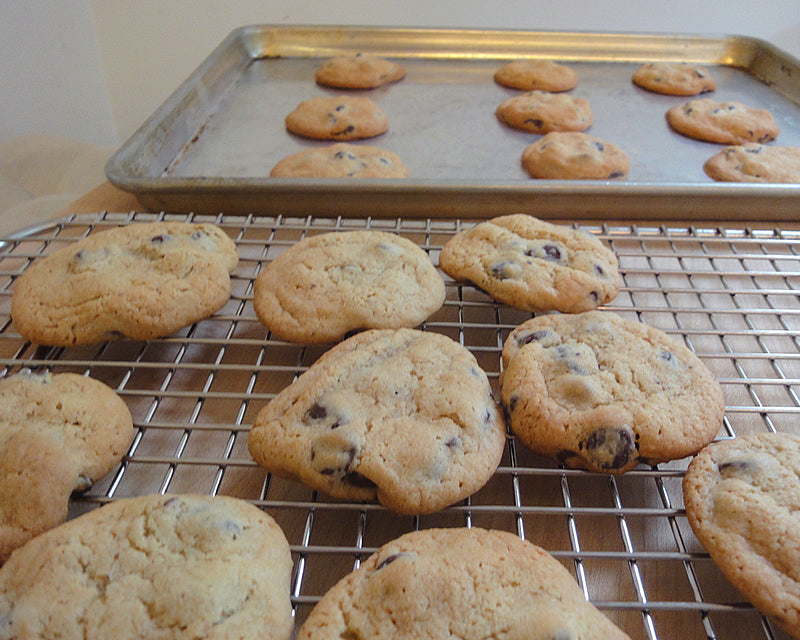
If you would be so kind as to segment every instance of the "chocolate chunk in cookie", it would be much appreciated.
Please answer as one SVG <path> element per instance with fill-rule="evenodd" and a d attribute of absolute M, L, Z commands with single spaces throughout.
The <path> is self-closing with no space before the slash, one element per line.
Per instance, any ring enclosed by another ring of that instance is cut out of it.
<path fill-rule="evenodd" d="M 722 425 L 724 403 L 721 389 L 713 375 L 693 352 L 662 331 L 606 311 L 592 311 L 580 314 L 540 316 L 524 322 L 510 333 L 503 347 L 502 400 L 512 431 L 533 451 L 569 466 L 610 473 L 622 473 L 642 462 L 654 464 L 694 454 L 714 438 Z"/>
<path fill-rule="evenodd" d="M 632 75 L 632 80 L 637 86 L 653 92 L 669 95 L 682 96 L 691 96 L 710 92 L 716 90 L 716 83 L 706 68 L 698 65 L 682 62 L 653 62 L 644 64 Z"/>
<path fill-rule="evenodd" d="M 505 444 L 505 427 L 485 373 L 479 368 L 473 355 L 458 343 L 441 334 L 410 329 L 364 331 L 334 346 L 288 387 L 278 394 L 258 415 L 249 435 L 249 450 L 255 461 L 272 473 L 299 480 L 334 497 L 355 500 L 377 499 L 386 507 L 403 515 L 435 512 L 474 493 L 486 483 L 498 466 Z"/>
<path fill-rule="evenodd" d="M 209 316 L 229 301 L 231 291 L 230 274 L 239 261 L 235 243 L 218 227 L 208 224 L 158 222 L 132 224 L 91 235 L 34 262 L 15 283 L 11 313 L 16 328 L 24 338 L 40 344 L 63 346 L 97 343 L 103 340 L 124 337 L 140 340 L 162 337 Z"/>
<path fill-rule="evenodd" d="M 351 55 L 336 56 L 325 61 L 315 72 L 315 79 L 317 83 L 327 86 L 346 89 L 370 89 L 401 80 L 405 75 L 405 69 L 398 63 L 376 56 L 359 53 Z"/>
<path fill-rule="evenodd" d="M 478 224 L 453 236 L 442 249 L 439 260 L 441 269 L 456 280 L 471 282 L 497 300 L 517 308 L 533 311 L 557 310 L 564 312 L 577 312 L 592 309 L 613 299 L 621 288 L 621 279 L 615 254 L 589 233 L 562 225 L 555 225 L 525 214 L 515 214 L 500 217 Z"/>
<path fill-rule="evenodd" d="M 585 179 L 614 180 L 627 178 L 629 170 L 629 160 L 627 154 L 614 144 L 588 135 L 581 132 L 553 132 L 547 134 L 525 148 L 521 158 L 523 166 L 531 177 L 541 179 Z"/>
<path fill-rule="evenodd" d="M 337 177 L 366 178 L 401 178 L 408 177 L 409 173 L 399 156 L 393 152 L 372 146 L 338 143 L 327 147 L 307 149 L 283 158 L 271 170 L 270 177 L 312 177 L 316 178 Z"/>
<path fill-rule="evenodd" d="M 382 546 L 355 571 L 344 577 L 323 596 L 299 631 L 298 640 L 320 640 L 334 638 L 369 638 L 376 640 L 403 638 L 458 638 L 464 640 L 483 640 L 489 638 L 531 638 L 555 640 L 625 640 L 629 637 L 613 624 L 585 598 L 576 581 L 563 565 L 542 549 L 508 532 L 474 528 L 425 529 L 406 534 Z"/>
<path fill-rule="evenodd" d="M 553 131 L 583 131 L 591 125 L 594 119 L 589 102 L 585 99 L 561 93 L 553 93 L 542 91 L 532 91 L 527 93 L 507 99 L 496 108 L 496 116 L 503 123 L 513 128 L 532 133 L 543 134 Z"/>
<path fill-rule="evenodd" d="M 345 141 L 375 137 L 387 131 L 389 124 L 386 115 L 371 99 L 361 96 L 324 96 L 309 99 L 302 102 L 286 117 L 285 124 L 288 131 L 308 138 Z"/>
<path fill-rule="evenodd" d="M 506 87 L 526 91 L 540 90 L 550 92 L 563 92 L 574 88 L 578 82 L 578 74 L 571 67 L 548 60 L 539 60 L 533 59 L 512 61 L 502 66 L 494 75 L 495 82 Z"/>
<path fill-rule="evenodd" d="M 720 102 L 707 98 L 690 101 L 667 110 L 666 118 L 671 127 L 680 134 L 700 140 L 724 144 L 740 144 L 750 142 L 766 143 L 778 137 L 779 130 L 771 113 L 765 109 L 756 109 L 736 101 Z"/>

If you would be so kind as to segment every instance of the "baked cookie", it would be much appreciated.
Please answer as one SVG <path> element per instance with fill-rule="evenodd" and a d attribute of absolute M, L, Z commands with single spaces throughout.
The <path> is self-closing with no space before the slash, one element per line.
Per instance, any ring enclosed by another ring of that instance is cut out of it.
<path fill-rule="evenodd" d="M 738 102 L 720 102 L 707 98 L 690 101 L 667 110 L 666 118 L 670 126 L 679 133 L 689 137 L 705 141 L 726 144 L 740 144 L 748 142 L 769 142 L 777 137 L 779 130 L 770 112 L 765 109 L 755 109 Z"/>
<path fill-rule="evenodd" d="M 432 513 L 465 498 L 481 488 L 495 472 L 504 448 L 506 435 L 503 419 L 494 401 L 487 375 L 480 369 L 474 356 L 460 344 L 441 334 L 410 329 L 364 331 L 334 346 L 260 411 L 249 434 L 249 451 L 256 462 L 274 474 L 298 480 L 333 497 L 354 500 L 378 499 L 385 507 L 402 514 Z"/>
<path fill-rule="evenodd" d="M 553 131 L 581 131 L 586 129 L 593 123 L 593 116 L 589 102 L 585 99 L 561 93 L 553 93 L 542 91 L 532 91 L 505 100 L 496 108 L 496 115 L 501 122 L 510 127 L 531 133 L 544 134 Z"/>
<path fill-rule="evenodd" d="M 0 564 L 15 549 L 31 538 L 63 522 L 67 516 L 69 498 L 72 492 L 88 489 L 96 480 L 106 475 L 121 459 L 133 436 L 132 417 L 125 403 L 111 388 L 96 380 L 73 373 L 31 373 L 27 371 L 0 379 Z"/>
<path fill-rule="evenodd" d="M 540 90 L 550 92 L 560 92 L 570 90 L 578 84 L 578 75 L 571 67 L 548 60 L 519 60 L 510 62 L 501 67 L 494 75 L 495 82 L 506 87 L 525 91 Z"/>
<path fill-rule="evenodd" d="M 657 93 L 678 96 L 690 96 L 710 92 L 716 90 L 716 83 L 707 70 L 703 66 L 681 62 L 653 62 L 644 64 L 635 71 L 632 77 L 633 83 L 642 88 Z"/>
<path fill-rule="evenodd" d="M 427 254 L 413 242 L 399 235 L 375 230 L 333 232 L 307 237 L 281 253 L 260 272 L 255 281 L 253 299 L 255 311 L 261 323 L 285 340 L 310 344 L 336 341 L 353 331 L 362 329 L 412 327 L 421 323 L 441 307 L 445 299 L 445 284 Z"/>
<path fill-rule="evenodd" d="M 229 300 L 231 291 L 229 274 L 239 261 L 235 243 L 218 227 L 208 224 L 156 222 L 131 224 L 91 235 L 34 262 L 15 283 L 12 300 L 11 314 L 16 328 L 25 339 L 41 344 L 63 346 L 94 343 L 121 337 L 143 340 L 165 336 L 211 315 Z"/>
<path fill-rule="evenodd" d="M 502 354 L 504 369 L 501 375 L 502 401 L 513 432 L 533 451 L 571 467 L 609 473 L 623 473 L 641 463 L 654 464 L 694 454 L 713 439 L 721 427 L 725 404 L 720 386 L 699 358 L 680 342 L 657 329 L 606 311 L 592 311 L 574 315 L 555 314 L 533 318 L 514 329 L 505 341 Z"/>
<path fill-rule="evenodd" d="M 327 96 L 311 98 L 300 103 L 285 119 L 285 124 L 288 131 L 307 138 L 334 140 L 353 140 L 374 137 L 388 131 L 388 119 L 382 110 L 369 97 L 352 96 Z"/>
<path fill-rule="evenodd" d="M 708 159 L 703 167 L 706 174 L 716 181 L 774 183 L 800 183 L 800 147 L 784 147 L 763 145 L 756 143 L 747 143 L 728 147 Z"/>
<path fill-rule="evenodd" d="M 409 173 L 399 156 L 393 152 L 372 146 L 337 143 L 327 147 L 307 149 L 283 158 L 271 170 L 270 177 L 312 177 L 316 178 L 337 177 L 376 178 L 401 178 L 408 177 Z"/>
<path fill-rule="evenodd" d="M 315 79 L 317 83 L 335 88 L 354 89 L 370 89 L 398 81 L 405 76 L 405 69 L 398 63 L 380 57 L 358 53 L 357 54 L 337 56 L 326 60 L 315 73 Z"/>
<path fill-rule="evenodd" d="M 615 254 L 591 233 L 561 225 L 555 225 L 525 214 L 511 214 L 480 223 L 453 236 L 442 248 L 439 259 L 440 268 L 457 281 L 470 281 L 496 300 L 517 308 L 532 311 L 554 310 L 571 313 L 593 309 L 612 300 L 617 294 L 622 283 Z"/>
<path fill-rule="evenodd" d="M 710 444 L 692 460 L 684 477 L 683 490 L 687 516 L 694 533 L 723 573 L 738 590 L 764 614 L 773 617 L 792 637 L 800 637 L 800 588 L 796 568 L 800 559 L 800 532 L 796 525 L 798 500 L 800 496 L 800 436 L 787 433 L 766 433 L 739 437 Z"/>
<path fill-rule="evenodd" d="M 459 638 L 463 640 L 494 638 L 621 640 L 629 637 L 587 601 L 570 572 L 543 549 L 508 532 L 473 528 L 423 529 L 406 534 L 382 546 L 357 569 L 340 580 L 319 601 L 299 631 L 297 640 L 318 640 L 336 638 L 370 638 L 375 640 L 403 638 Z"/>
<path fill-rule="evenodd" d="M 253 505 L 233 498 L 204 496 L 156 495 L 116 500 L 65 523 L 37 537 L 18 549 L 0 570 L 0 638 L 214 638 L 219 639 L 250 638 L 289 639 L 293 630 L 290 590 L 292 562 L 287 539 L 272 518 Z"/>
<path fill-rule="evenodd" d="M 542 179 L 624 179 L 629 173 L 629 160 L 624 151 L 612 144 L 581 132 L 552 132 L 545 135 L 524 149 L 521 159 L 523 166 L 531 177 Z"/>

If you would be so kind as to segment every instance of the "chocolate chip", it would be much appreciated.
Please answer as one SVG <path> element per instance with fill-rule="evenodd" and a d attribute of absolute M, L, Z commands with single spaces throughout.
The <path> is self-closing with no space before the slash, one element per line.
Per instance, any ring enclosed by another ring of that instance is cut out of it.
<path fill-rule="evenodd" d="M 516 336 L 516 342 L 519 348 L 520 347 L 543 339 L 552 333 L 548 330 L 539 330 L 528 333 L 521 333 Z"/>
<path fill-rule="evenodd" d="M 562 257 L 562 254 L 559 248 L 553 245 L 548 244 L 543 246 L 545 256 L 548 260 L 555 261 L 560 261 Z"/>
<path fill-rule="evenodd" d="M 205 235 L 203 231 L 197 230 L 192 233 L 190 237 L 192 241 L 198 241 L 202 239 Z"/>
<path fill-rule="evenodd" d="M 171 236 L 167 234 L 160 234 L 151 238 L 151 243 L 156 244 L 162 244 L 166 241 L 171 240 Z"/>
<path fill-rule="evenodd" d="M 457 436 L 454 436 L 445 441 L 445 446 L 451 449 L 460 448 L 462 444 L 461 438 Z"/>
<path fill-rule="evenodd" d="M 602 152 L 605 150 L 605 147 L 603 143 L 599 141 L 595 141 L 594 144 L 599 151 Z"/>
<path fill-rule="evenodd" d="M 508 262 L 503 262 L 491 266 L 490 271 L 490 276 L 496 279 L 501 280 L 507 279 L 509 276 L 507 272 Z"/>
<path fill-rule="evenodd" d="M 315 421 L 323 419 L 327 416 L 327 409 L 323 406 L 315 402 L 307 411 L 304 417 L 304 421 Z"/>
<path fill-rule="evenodd" d="M 348 125 L 345 129 L 337 131 L 333 131 L 331 135 L 345 135 L 353 132 L 355 128 L 354 125 Z"/>
<path fill-rule="evenodd" d="M 659 354 L 659 358 L 667 362 L 672 362 L 674 358 L 673 354 L 670 351 L 666 350 L 662 350 Z"/>
<path fill-rule="evenodd" d="M 337 105 L 334 110 L 337 111 L 343 111 L 346 109 L 346 105 L 342 104 L 338 105 Z"/>
<path fill-rule="evenodd" d="M 718 468 L 721 475 L 728 477 L 743 474 L 751 474 L 758 470 L 758 464 L 755 460 L 749 459 L 741 459 L 718 464 Z"/>
<path fill-rule="evenodd" d="M 536 128 L 540 130 L 543 126 L 543 120 L 539 119 L 528 119 L 524 121 L 526 124 L 530 124 Z"/>
<path fill-rule="evenodd" d="M 378 571 L 384 568 L 396 560 L 401 557 L 402 553 L 396 553 L 390 555 L 379 563 L 375 568 L 375 571 Z"/>
<path fill-rule="evenodd" d="M 580 445 L 590 460 L 597 468 L 613 470 L 621 468 L 625 466 L 636 457 L 637 449 L 632 433 L 629 429 L 614 427 L 603 427 L 590 434 Z"/>
<path fill-rule="evenodd" d="M 624 175 L 624 172 L 618 171 L 614 171 L 609 174 L 608 179 L 613 179 L 621 177 Z"/>
<path fill-rule="evenodd" d="M 596 274 L 601 276 L 605 275 L 605 272 L 602 266 L 596 263 L 594 268 L 596 273 Z"/>

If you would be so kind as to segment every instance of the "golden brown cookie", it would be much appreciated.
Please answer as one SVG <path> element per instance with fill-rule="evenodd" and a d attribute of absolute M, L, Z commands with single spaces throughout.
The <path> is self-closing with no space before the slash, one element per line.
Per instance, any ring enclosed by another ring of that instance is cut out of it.
<path fill-rule="evenodd" d="M 707 70 L 703 66 L 679 62 L 653 62 L 644 64 L 632 75 L 632 80 L 637 86 L 653 92 L 669 95 L 682 96 L 690 96 L 710 92 L 716 90 L 716 83 Z"/>
<path fill-rule="evenodd" d="M 307 149 L 283 158 L 271 170 L 270 177 L 311 177 L 400 178 L 408 177 L 409 172 L 398 155 L 390 151 L 373 146 L 338 143 L 327 147 Z"/>
<path fill-rule="evenodd" d="M 406 534 L 382 546 L 355 571 L 346 576 L 330 589 L 315 607 L 299 631 L 298 640 L 319 640 L 369 638 L 373 640 L 456 638 L 463 640 L 508 639 L 547 640 L 627 640 L 628 636 L 613 624 L 585 598 L 576 581 L 563 565 L 539 547 L 508 532 L 473 528 L 423 529 Z"/>
<path fill-rule="evenodd" d="M 583 131 L 593 123 L 593 116 L 589 102 L 585 99 L 561 93 L 553 93 L 542 91 L 533 91 L 504 100 L 496 109 L 496 115 L 500 121 L 510 127 L 531 133 L 543 134 L 553 131 Z"/>
<path fill-rule="evenodd" d="M 352 140 L 375 137 L 387 131 L 389 124 L 386 115 L 371 99 L 362 96 L 345 95 L 315 97 L 302 102 L 285 118 L 285 124 L 288 131 L 307 138 L 334 140 Z"/>
<path fill-rule="evenodd" d="M 718 181 L 736 182 L 783 183 L 800 183 L 800 148 L 772 146 L 755 143 L 746 143 L 728 147 L 707 160 L 703 168 L 708 176 Z"/>
<path fill-rule="evenodd" d="M 578 75 L 571 67 L 548 60 L 519 60 L 510 62 L 498 69 L 494 76 L 494 80 L 499 84 L 511 88 L 526 91 L 539 90 L 551 92 L 560 92 L 570 90 L 578 84 Z"/>
<path fill-rule="evenodd" d="M 133 436 L 132 417 L 125 403 L 111 388 L 92 378 L 72 373 L 57 374 L 25 372 L 0 379 L 0 562 L 4 561 L 12 551 L 33 537 L 63 522 L 67 516 L 69 498 L 72 492 L 88 489 L 94 482 L 108 473 L 121 459 Z"/>
<path fill-rule="evenodd" d="M 800 436 L 787 433 L 764 433 L 717 441 L 700 452 L 690 464 L 683 481 L 684 500 L 688 519 L 693 531 L 722 572 L 738 590 L 764 614 L 772 617 L 794 638 L 800 637 L 800 580 L 796 571 L 800 563 L 800 530 L 797 525 L 798 506 L 800 502 Z"/>
<path fill-rule="evenodd" d="M 684 345 L 660 330 L 607 311 L 591 311 L 579 314 L 551 314 L 530 319 L 513 330 L 504 343 L 502 358 L 504 367 L 501 375 L 502 401 L 513 431 L 531 450 L 568 466 L 608 473 L 624 473 L 640 463 L 654 464 L 691 455 L 713 440 L 722 426 L 724 403 L 720 385 L 698 357 Z"/>
<path fill-rule="evenodd" d="M 326 60 L 315 73 L 315 79 L 317 83 L 331 87 L 349 89 L 370 89 L 401 80 L 405 75 L 405 69 L 398 63 L 376 56 L 359 53 L 358 54 L 337 56 Z"/>
<path fill-rule="evenodd" d="M 740 144 L 748 142 L 767 143 L 778 136 L 779 130 L 771 113 L 765 109 L 755 109 L 739 102 L 719 102 L 706 97 L 684 103 L 668 110 L 666 116 L 668 123 L 677 132 L 695 139 L 724 144 Z"/>
<path fill-rule="evenodd" d="M 531 177 L 542 179 L 625 179 L 629 171 L 629 160 L 626 153 L 615 145 L 580 132 L 550 132 L 524 149 L 521 159 L 523 166 Z"/>

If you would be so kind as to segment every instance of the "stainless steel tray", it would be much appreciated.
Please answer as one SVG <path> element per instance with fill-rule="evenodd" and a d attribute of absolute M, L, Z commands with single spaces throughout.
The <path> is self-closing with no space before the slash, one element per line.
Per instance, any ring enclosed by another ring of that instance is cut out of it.
<path fill-rule="evenodd" d="M 259 410 L 326 350 L 276 340 L 257 320 L 251 303 L 254 278 L 273 257 L 304 236 L 323 232 L 372 228 L 397 233 L 423 247 L 436 265 L 442 244 L 472 222 L 448 219 L 191 216 L 113 213 L 73 217 L 7 237 L 0 252 L 0 366 L 4 375 L 26 367 L 83 373 L 106 382 L 123 398 L 133 414 L 136 434 L 121 464 L 86 493 L 72 496 L 70 518 L 121 497 L 153 493 L 194 493 L 235 496 L 263 508 L 279 522 L 290 543 L 294 564 L 291 594 L 298 626 L 323 593 L 385 542 L 414 529 L 447 526 L 478 526 L 511 531 L 547 549 L 572 572 L 587 597 L 635 640 L 786 639 L 725 580 L 691 532 L 683 506 L 681 482 L 688 460 L 638 469 L 619 478 L 561 468 L 536 456 L 510 435 L 500 467 L 485 487 L 464 501 L 435 514 L 418 517 L 396 516 L 374 503 L 336 501 L 293 482 L 268 475 L 253 462 L 246 449 L 247 432 Z M 608 309 L 655 326 L 684 341 L 712 370 L 722 385 L 727 408 L 719 438 L 769 431 L 800 433 L 800 231 L 761 227 L 669 225 L 582 225 L 617 253 L 625 285 Z M 242 260 L 233 273 L 231 301 L 215 315 L 169 337 L 145 342 L 124 340 L 71 348 L 38 347 L 20 338 L 9 318 L 14 280 L 37 258 L 111 226 L 161 219 L 215 222 L 235 240 Z M 450 336 L 472 351 L 496 388 L 501 368 L 500 347 L 510 331 L 531 315 L 493 302 L 479 291 L 446 279 L 446 304 L 422 328 Z"/>
<path fill-rule="evenodd" d="M 612 220 L 629 219 L 725 220 L 734 219 L 796 220 L 800 199 L 800 185 L 765 185 L 716 183 L 705 175 L 701 165 L 722 146 L 691 140 L 671 131 L 664 116 L 668 108 L 687 99 L 658 95 L 640 89 L 631 82 L 631 74 L 642 62 L 669 59 L 708 64 L 718 84 L 715 100 L 736 100 L 772 111 L 782 132 L 774 144 L 800 146 L 800 62 L 766 42 L 738 36 L 701 36 L 465 30 L 262 26 L 243 27 L 232 32 L 105 165 L 111 183 L 136 195 L 147 208 L 177 212 L 291 215 L 315 215 L 485 218 L 520 211 L 553 218 Z M 329 55 L 358 51 L 375 53 L 401 61 L 408 75 L 399 83 L 366 92 L 388 114 L 390 130 L 378 138 L 362 141 L 396 151 L 410 168 L 411 177 L 405 180 L 268 178 L 269 171 L 280 158 L 307 147 L 329 143 L 300 138 L 285 131 L 284 118 L 303 99 L 335 92 L 314 83 L 313 72 Z M 538 137 L 504 127 L 493 114 L 498 103 L 517 92 L 496 85 L 491 76 L 503 62 L 523 57 L 547 58 L 567 63 L 578 71 L 581 80 L 572 93 L 590 100 L 596 121 L 587 132 L 620 145 L 631 158 L 631 172 L 626 182 L 531 180 L 519 164 L 523 148 Z"/>

